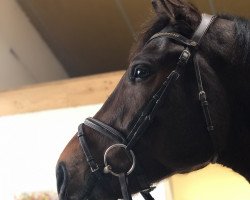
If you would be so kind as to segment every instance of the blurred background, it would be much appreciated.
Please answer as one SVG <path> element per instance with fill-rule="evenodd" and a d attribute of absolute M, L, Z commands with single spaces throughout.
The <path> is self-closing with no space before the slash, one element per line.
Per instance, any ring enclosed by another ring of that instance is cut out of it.
<path fill-rule="evenodd" d="M 63 148 L 76 131 L 77 126 L 86 117 L 94 114 L 112 91 L 126 68 L 130 48 L 135 41 L 143 23 L 149 19 L 152 14 L 150 0 L 0 0 L 0 170 L 0 199 L 7 200 L 15 199 L 16 195 L 27 192 L 47 191 L 55 193 L 56 189 L 54 166 L 59 155 Z M 216 165 L 211 165 L 205 169 L 186 175 L 177 175 L 165 182 L 159 191 L 160 199 L 177 200 L 205 200 L 209 199 L 246 200 L 250 198 L 250 185 L 240 176 L 229 170 Z M 250 0 L 191 0 L 200 10 L 211 14 L 222 13 L 234 14 L 250 18 Z M 166 194 L 164 193 L 162 188 L 166 188 Z"/>

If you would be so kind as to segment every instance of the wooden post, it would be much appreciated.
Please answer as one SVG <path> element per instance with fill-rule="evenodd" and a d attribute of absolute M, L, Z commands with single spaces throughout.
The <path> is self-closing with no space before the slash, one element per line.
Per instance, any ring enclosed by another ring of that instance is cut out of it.
<path fill-rule="evenodd" d="M 79 78 L 74 78 L 65 80 L 34 85 L 12 91 L 0 92 L 0 116 L 7 115 L 22 113 L 39 111 L 60 108 L 72 107 L 85 105 L 92 104 L 103 103 L 108 97 L 112 92 L 120 79 L 124 73 L 124 71 L 117 71 L 119 72 L 114 72 L 95 75 Z"/>

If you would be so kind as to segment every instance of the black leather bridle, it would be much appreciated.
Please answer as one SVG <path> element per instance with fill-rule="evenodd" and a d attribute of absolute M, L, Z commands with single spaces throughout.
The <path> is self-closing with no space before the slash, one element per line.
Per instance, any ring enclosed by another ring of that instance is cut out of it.
<path fill-rule="evenodd" d="M 83 191 L 84 197 L 87 200 L 92 191 L 98 182 L 102 180 L 105 174 L 109 173 L 119 178 L 122 194 L 124 200 L 132 200 L 131 193 L 129 192 L 128 181 L 128 175 L 133 172 L 134 176 L 137 177 L 141 190 L 140 192 L 145 200 L 153 200 L 154 198 L 150 195 L 150 191 L 153 189 L 148 182 L 146 176 L 143 172 L 143 168 L 139 165 L 141 164 L 135 160 L 136 157 L 132 150 L 135 145 L 145 132 L 161 106 L 168 92 L 169 87 L 181 76 L 184 71 L 185 67 L 190 60 L 190 58 L 193 58 L 198 88 L 199 99 L 201 103 L 208 132 L 214 147 L 214 153 L 211 157 L 211 163 L 216 163 L 218 156 L 218 146 L 214 134 L 214 127 L 210 115 L 209 106 L 207 101 L 206 94 L 203 88 L 202 80 L 199 66 L 195 59 L 195 54 L 200 43 L 204 35 L 205 35 L 209 28 L 216 18 L 216 16 L 206 14 L 202 14 L 202 20 L 191 40 L 177 33 L 167 32 L 160 32 L 152 36 L 149 40 L 146 45 L 151 41 L 160 37 L 167 37 L 183 45 L 185 48 L 181 54 L 175 69 L 170 74 L 166 79 L 160 88 L 152 97 L 146 105 L 140 115 L 127 137 L 125 138 L 123 134 L 106 124 L 94 118 L 87 118 L 84 123 L 79 126 L 78 130 L 78 134 L 79 141 L 86 158 L 88 164 L 91 170 L 91 174 L 86 181 L 86 186 Z M 85 134 L 83 130 L 83 125 L 94 129 L 98 133 L 112 140 L 115 144 L 109 147 L 104 154 L 104 168 L 101 169 L 96 162 L 89 148 Z M 130 155 L 131 167 L 128 172 L 119 173 L 112 171 L 112 167 L 108 163 L 107 156 L 113 148 L 123 148 Z"/>

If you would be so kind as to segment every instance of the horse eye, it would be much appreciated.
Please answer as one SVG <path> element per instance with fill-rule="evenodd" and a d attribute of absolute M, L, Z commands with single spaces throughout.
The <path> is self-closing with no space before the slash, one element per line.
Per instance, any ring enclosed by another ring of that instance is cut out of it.
<path fill-rule="evenodd" d="M 137 67 L 134 69 L 133 78 L 135 79 L 141 80 L 143 79 L 147 79 L 145 78 L 149 77 L 150 73 L 150 70 L 147 68 L 143 67 Z"/>

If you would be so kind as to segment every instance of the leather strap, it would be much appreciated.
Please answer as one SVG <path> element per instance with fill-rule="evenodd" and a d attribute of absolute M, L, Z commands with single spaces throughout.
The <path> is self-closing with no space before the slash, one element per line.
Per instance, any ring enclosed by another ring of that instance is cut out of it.
<path fill-rule="evenodd" d="M 140 191 L 141 194 L 145 200 L 155 200 L 151 195 L 149 192 L 142 191 L 141 193 Z"/>
<path fill-rule="evenodd" d="M 194 64 L 196 76 L 198 88 L 199 94 L 199 100 L 201 104 L 205 120 L 207 130 L 211 138 L 211 140 L 213 144 L 214 150 L 214 154 L 211 160 L 211 163 L 216 163 L 218 156 L 219 148 L 217 142 L 216 143 L 217 139 L 215 138 L 214 131 L 214 126 L 211 117 L 209 108 L 209 104 L 207 100 L 207 96 L 205 91 L 204 90 L 203 86 L 202 81 L 199 64 L 198 65 L 197 59 L 194 58 Z"/>
<path fill-rule="evenodd" d="M 171 83 L 179 77 L 179 74 L 174 71 L 167 77 L 167 78 L 165 82 L 162 85 L 162 86 L 156 93 L 147 105 L 133 128 L 130 132 L 127 138 L 128 143 L 126 149 L 128 150 L 132 149 L 137 142 L 141 137 L 148 127 L 152 118 L 154 118 L 154 116 L 158 110 L 165 96 L 166 96 Z"/>
<path fill-rule="evenodd" d="M 101 133 L 112 140 L 114 140 L 116 142 L 124 144 L 126 143 L 126 141 L 122 134 L 113 128 L 107 125 L 100 121 L 90 117 L 86 119 L 84 123 L 85 125 L 95 130 L 99 133 Z"/>
<path fill-rule="evenodd" d="M 79 141 L 80 145 L 82 148 L 83 152 L 85 155 L 87 162 L 90 167 L 91 171 L 91 173 L 88 177 L 86 183 L 86 187 L 84 187 L 83 194 L 86 197 L 90 195 L 96 184 L 98 182 L 101 180 L 102 180 L 102 175 L 101 171 L 99 167 L 95 161 L 94 158 L 91 153 L 86 140 L 84 131 L 83 130 L 83 124 L 80 124 L 78 128 L 78 132 L 77 134 Z"/>
<path fill-rule="evenodd" d="M 153 40 L 160 37 L 167 37 L 167 38 L 175 40 L 177 42 L 178 42 L 187 46 L 193 47 L 197 46 L 197 43 L 196 42 L 192 40 L 187 38 L 180 34 L 171 32 L 159 32 L 161 33 L 157 33 L 150 38 L 146 44 L 146 45 Z"/>
<path fill-rule="evenodd" d="M 127 176 L 123 173 L 119 175 L 119 180 L 121 187 L 122 195 L 124 200 L 132 200 L 132 197 L 128 187 L 128 183 Z"/>
<path fill-rule="evenodd" d="M 214 126 L 212 121 L 210 112 L 209 108 L 209 104 L 207 100 L 207 96 L 205 91 L 204 90 L 201 75 L 200 68 L 198 63 L 196 57 L 194 57 L 194 65 L 197 83 L 198 87 L 199 95 L 199 100 L 201 103 L 202 108 L 206 124 L 206 127 L 212 141 L 214 149 L 214 154 L 211 160 L 211 163 L 216 163 L 218 156 L 219 149 L 218 145 L 216 141 L 217 141 L 214 134 Z M 209 29 L 211 25 L 215 20 L 217 16 L 206 14 L 202 14 L 202 20 L 199 26 L 195 32 L 192 38 L 199 45 L 202 39 Z"/>
<path fill-rule="evenodd" d="M 83 125 L 85 124 L 80 124 L 78 128 L 78 132 L 77 135 L 79 139 L 80 144 L 86 157 L 86 159 L 90 167 L 92 172 L 99 170 L 99 166 L 96 163 L 93 156 L 92 155 L 88 146 L 88 144 L 85 137 L 85 133 L 83 131 Z"/>
<path fill-rule="evenodd" d="M 213 23 L 217 16 L 213 15 L 211 15 L 203 13 L 202 16 L 202 20 L 200 24 L 194 34 L 192 38 L 192 40 L 196 42 L 199 45 L 202 39 L 207 32 L 211 25 Z"/>

